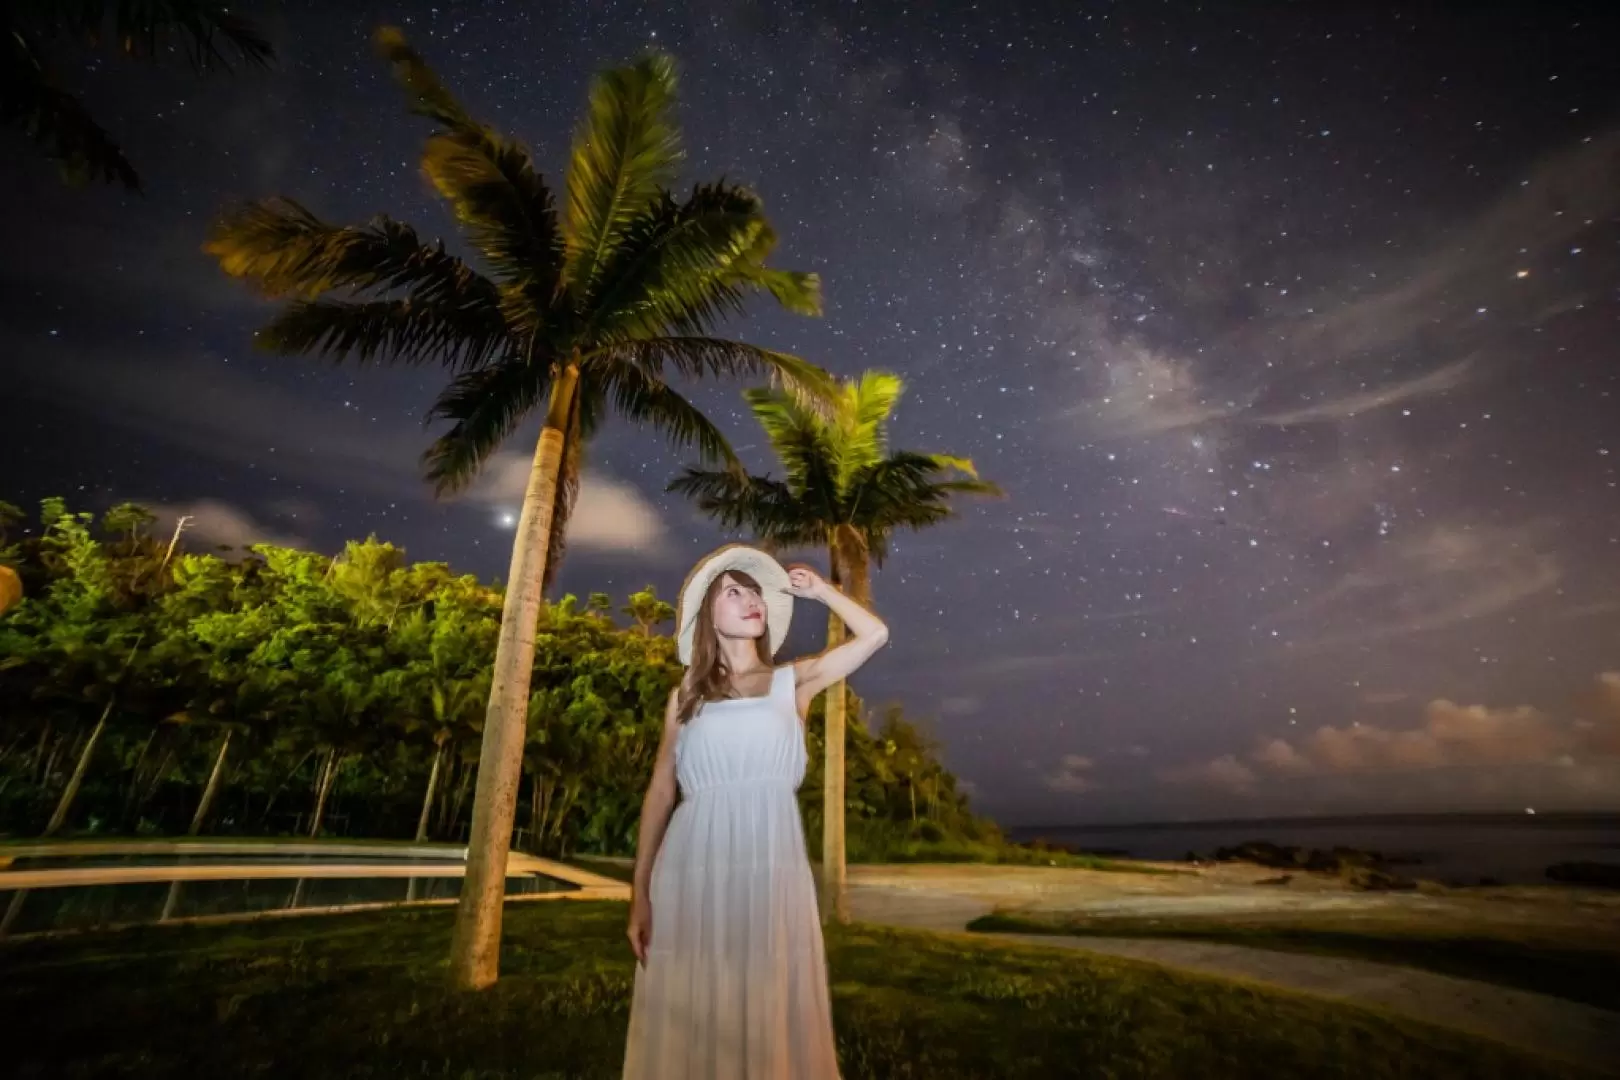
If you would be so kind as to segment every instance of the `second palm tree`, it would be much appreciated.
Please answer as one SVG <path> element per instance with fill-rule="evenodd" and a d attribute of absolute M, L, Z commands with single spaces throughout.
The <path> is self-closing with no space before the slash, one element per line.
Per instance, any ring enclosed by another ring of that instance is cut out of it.
<path fill-rule="evenodd" d="M 772 389 L 750 389 L 745 396 L 786 472 L 783 480 L 745 475 L 734 470 L 687 469 L 668 488 L 695 498 L 700 508 L 729 528 L 749 530 L 763 543 L 777 548 L 816 547 L 828 551 L 831 580 L 860 604 L 871 606 L 870 567 L 884 563 L 892 533 L 899 528 L 921 529 L 951 517 L 953 495 L 999 495 L 996 485 L 979 479 L 969 459 L 938 454 L 888 450 L 887 424 L 905 385 L 898 375 L 870 370 L 858 379 L 844 382 L 829 416 L 807 408 L 791 394 Z M 848 922 L 844 817 L 845 685 L 841 682 L 828 690 L 825 702 L 825 781 L 823 814 L 822 909 L 823 917 Z M 844 641 L 844 625 L 829 612 L 828 649 Z"/>

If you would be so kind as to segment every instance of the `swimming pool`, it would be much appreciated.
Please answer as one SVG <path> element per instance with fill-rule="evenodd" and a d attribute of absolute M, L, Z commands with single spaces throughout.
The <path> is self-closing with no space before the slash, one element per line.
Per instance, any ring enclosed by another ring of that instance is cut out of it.
<path fill-rule="evenodd" d="M 395 845 L 211 842 L 193 843 L 139 841 L 0 846 L 0 937 L 8 938 L 156 923 L 184 923 L 412 905 L 450 904 L 458 897 L 465 869 L 465 847 Z M 515 899 L 625 898 L 624 885 L 551 861 L 514 852 L 509 860 L 505 894 Z"/>

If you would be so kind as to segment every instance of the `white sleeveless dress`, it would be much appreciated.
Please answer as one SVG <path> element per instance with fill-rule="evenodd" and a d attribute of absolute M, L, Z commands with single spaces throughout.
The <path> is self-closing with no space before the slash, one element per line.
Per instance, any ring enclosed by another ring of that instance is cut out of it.
<path fill-rule="evenodd" d="M 777 668 L 766 696 L 705 703 L 676 736 L 676 769 L 682 800 L 673 813 L 650 877 L 651 939 L 646 967 L 636 966 L 624 1072 L 625 1080 L 838 1080 L 823 936 L 796 796 L 808 763 L 804 735 L 795 704 L 794 668 Z"/>

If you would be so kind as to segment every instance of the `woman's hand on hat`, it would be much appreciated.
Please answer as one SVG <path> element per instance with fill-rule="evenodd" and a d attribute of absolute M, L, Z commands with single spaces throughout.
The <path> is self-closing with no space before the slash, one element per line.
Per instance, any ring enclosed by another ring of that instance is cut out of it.
<path fill-rule="evenodd" d="M 812 568 L 803 564 L 796 564 L 788 568 L 788 586 L 785 591 L 793 596 L 808 599 L 820 599 L 828 587 L 826 581 Z"/>

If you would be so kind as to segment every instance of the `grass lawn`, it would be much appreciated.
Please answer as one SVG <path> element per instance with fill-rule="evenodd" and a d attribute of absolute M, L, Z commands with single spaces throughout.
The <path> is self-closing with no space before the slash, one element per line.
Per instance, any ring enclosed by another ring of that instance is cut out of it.
<path fill-rule="evenodd" d="M 488 992 L 462 996 L 443 989 L 443 969 L 453 913 L 443 909 L 271 920 L 230 925 L 162 927 L 0 946 L 0 1011 L 13 1034 L 4 1053 L 11 1077 L 400 1077 L 512 1078 L 617 1077 L 633 970 L 623 936 L 624 904 L 565 901 L 508 905 L 502 981 Z M 1264 1076 L 1533 1078 L 1587 1075 L 1492 1043 L 1352 1007 L 1119 961 L 949 937 L 858 927 L 834 930 L 828 939 L 844 1078 L 913 1078 L 1196 1077 L 1203 1080 Z"/>
<path fill-rule="evenodd" d="M 1429 920 L 1406 915 L 1384 919 L 1348 919 L 1324 913 L 1306 916 L 1137 917 L 1078 917 L 989 914 L 969 923 L 969 931 L 1055 934 L 1059 935 L 1188 939 L 1283 951 L 1338 956 L 1417 968 L 1546 994 L 1620 1011 L 1620 953 L 1612 927 L 1606 937 L 1595 934 L 1582 939 L 1568 932 L 1554 933 L 1499 923 Z"/>

